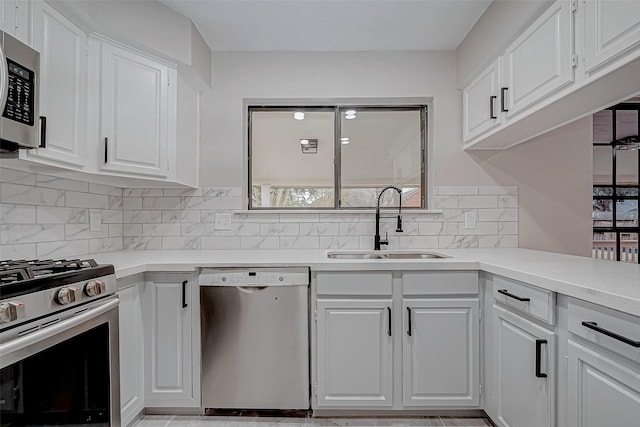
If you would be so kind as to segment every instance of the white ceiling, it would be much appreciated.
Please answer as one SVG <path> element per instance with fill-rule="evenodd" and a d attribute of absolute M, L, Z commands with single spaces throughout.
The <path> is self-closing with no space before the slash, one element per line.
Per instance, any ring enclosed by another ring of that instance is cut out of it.
<path fill-rule="evenodd" d="M 160 0 L 165 4 L 191 19 L 195 24 L 213 51 L 384 51 L 407 50 L 451 50 L 457 47 L 490 4 L 492 0 Z"/>

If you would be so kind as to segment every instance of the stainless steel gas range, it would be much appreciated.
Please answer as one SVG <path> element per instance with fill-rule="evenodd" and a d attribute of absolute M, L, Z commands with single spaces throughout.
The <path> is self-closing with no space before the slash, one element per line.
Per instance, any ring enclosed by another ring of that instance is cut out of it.
<path fill-rule="evenodd" d="M 20 426 L 47 425 L 79 425 L 120 426 L 119 382 L 118 307 L 114 269 L 112 265 L 99 265 L 93 260 L 20 260 L 0 262 L 0 418 L 2 425 Z"/>

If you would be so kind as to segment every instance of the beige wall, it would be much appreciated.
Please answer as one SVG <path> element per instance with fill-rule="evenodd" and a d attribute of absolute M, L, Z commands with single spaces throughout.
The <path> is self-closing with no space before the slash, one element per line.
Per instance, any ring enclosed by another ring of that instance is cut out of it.
<path fill-rule="evenodd" d="M 433 132 L 430 164 L 434 172 L 433 184 L 438 186 L 517 185 L 519 189 L 520 217 L 520 247 L 584 255 L 589 256 L 591 245 L 591 179 L 592 173 L 591 120 L 581 120 L 514 148 L 501 152 L 466 152 L 462 150 L 461 133 L 461 94 L 456 88 L 456 52 L 405 52 L 383 53 L 359 52 L 327 53 L 278 52 L 256 53 L 216 53 L 213 65 L 214 82 L 212 91 L 203 95 L 201 101 L 201 161 L 200 186 L 245 187 L 246 165 L 245 155 L 246 121 L 243 101 L 247 99 L 287 98 L 292 99 L 433 97 L 433 105 L 430 126 Z"/>
<path fill-rule="evenodd" d="M 585 256 L 591 256 L 592 232 L 591 212 L 592 206 L 592 118 L 588 117 L 574 122 L 528 142 L 504 151 L 494 152 L 476 152 L 473 156 L 478 165 L 501 185 L 516 185 L 519 189 L 519 247 Z"/>

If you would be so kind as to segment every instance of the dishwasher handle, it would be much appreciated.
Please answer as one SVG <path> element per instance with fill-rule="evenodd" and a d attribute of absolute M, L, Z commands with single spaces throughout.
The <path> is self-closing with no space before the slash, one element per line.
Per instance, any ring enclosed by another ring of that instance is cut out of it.
<path fill-rule="evenodd" d="M 268 286 L 236 286 L 236 290 L 237 289 L 241 292 L 248 294 L 254 294 L 262 291 L 268 288 Z"/>

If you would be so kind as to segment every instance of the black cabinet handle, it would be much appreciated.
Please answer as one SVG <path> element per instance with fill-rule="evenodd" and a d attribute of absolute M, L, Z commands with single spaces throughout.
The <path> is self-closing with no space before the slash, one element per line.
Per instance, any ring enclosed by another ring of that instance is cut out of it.
<path fill-rule="evenodd" d="M 108 137 L 105 137 L 104 140 L 104 162 L 105 164 L 108 163 Z"/>
<path fill-rule="evenodd" d="M 495 99 L 496 101 L 497 96 L 490 96 L 490 119 L 497 119 L 497 116 L 495 116 L 494 109 Z"/>
<path fill-rule="evenodd" d="M 392 316 L 391 308 L 389 307 L 387 307 L 388 313 L 388 336 L 392 336 L 392 320 L 391 316 Z"/>
<path fill-rule="evenodd" d="M 408 321 L 408 327 L 407 334 L 408 336 L 412 336 L 412 332 L 411 313 L 411 308 L 409 307 L 407 307 Z"/>
<path fill-rule="evenodd" d="M 40 116 L 40 141 L 39 148 L 46 148 L 46 133 L 47 117 L 45 116 Z"/>
<path fill-rule="evenodd" d="M 640 341 L 636 341 L 600 327 L 594 322 L 583 321 L 582 325 L 597 332 L 601 333 L 624 343 L 632 346 L 636 348 L 640 348 Z"/>
<path fill-rule="evenodd" d="M 501 90 L 501 110 L 502 112 L 506 112 L 510 111 L 506 108 L 505 109 L 506 101 L 505 95 L 508 88 L 506 87 L 502 87 Z"/>
<path fill-rule="evenodd" d="M 522 302 L 529 302 L 530 300 L 530 298 L 526 298 L 520 297 L 516 295 L 509 293 L 508 290 L 504 289 L 502 290 L 498 290 L 497 292 L 504 295 Z"/>
<path fill-rule="evenodd" d="M 186 280 L 182 282 L 182 308 L 187 308 L 188 306 L 187 302 L 186 301 L 186 288 L 188 281 Z"/>
<path fill-rule="evenodd" d="M 536 342 L 536 354 L 535 369 L 535 373 L 536 377 L 541 378 L 546 378 L 547 374 L 541 372 L 541 347 L 543 344 L 547 344 L 547 340 L 543 339 L 537 339 Z"/>

